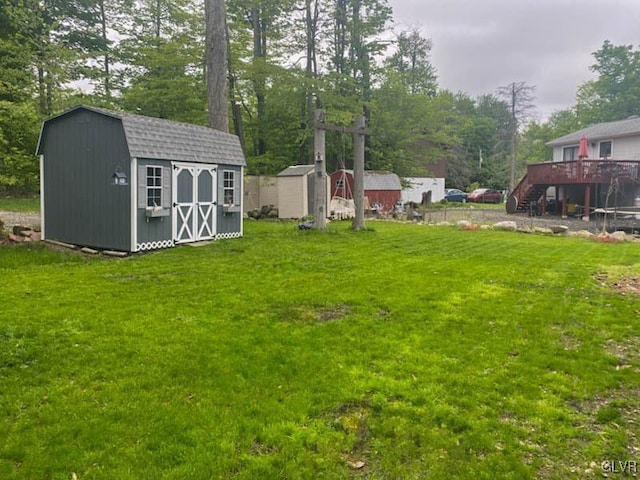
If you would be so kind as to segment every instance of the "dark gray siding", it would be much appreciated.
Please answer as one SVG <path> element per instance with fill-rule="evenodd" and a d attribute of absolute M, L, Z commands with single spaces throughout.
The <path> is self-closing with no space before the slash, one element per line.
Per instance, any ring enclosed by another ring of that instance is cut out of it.
<path fill-rule="evenodd" d="M 136 209 L 137 239 L 137 244 L 141 244 L 154 242 L 169 241 L 172 239 L 172 216 L 150 218 L 146 217 L 145 210 L 138 205 Z M 171 162 L 162 160 L 158 160 L 138 159 L 138 167 L 155 166 L 159 166 L 168 169 L 169 173 L 168 179 L 169 183 L 168 188 L 164 188 L 163 195 L 167 195 L 168 201 L 162 203 L 169 208 L 171 204 L 171 183 L 172 179 L 171 166 Z M 146 202 L 146 195 L 144 199 Z"/>
<path fill-rule="evenodd" d="M 219 165 L 217 170 L 218 178 L 217 225 L 217 234 L 229 234 L 240 233 L 242 228 L 242 218 L 243 214 L 240 206 L 237 211 L 231 212 L 225 212 L 223 204 L 223 192 L 221 186 L 221 180 L 223 177 L 223 170 L 232 170 L 236 172 L 237 185 L 236 188 L 238 189 L 237 196 L 240 202 L 241 197 L 240 192 L 243 180 L 240 166 Z"/>
<path fill-rule="evenodd" d="M 78 110 L 68 115 L 53 119 L 46 124 L 41 141 L 40 151 L 44 156 L 44 222 L 46 238 L 79 245 L 120 250 L 130 250 L 130 186 L 112 186 L 112 177 L 118 166 L 131 179 L 129 154 L 121 121 L 86 110 Z"/>

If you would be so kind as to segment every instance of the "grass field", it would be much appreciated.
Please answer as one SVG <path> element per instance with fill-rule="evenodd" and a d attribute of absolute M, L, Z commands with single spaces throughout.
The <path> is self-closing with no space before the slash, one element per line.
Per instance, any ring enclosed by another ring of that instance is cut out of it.
<path fill-rule="evenodd" d="M 412 479 L 566 479 L 603 478 L 602 462 L 615 460 L 618 472 L 640 458 L 640 382 L 639 297 L 615 289 L 620 280 L 640 277 L 639 244 L 603 244 L 579 239 L 377 222 L 368 222 L 371 230 L 353 233 L 344 223 L 332 223 L 328 233 L 299 232 L 292 223 L 251 223 L 246 224 L 245 237 L 196 248 L 185 246 L 119 260 L 49 250 L 41 246 L 0 247 L 0 479 L 308 479 L 323 478 Z"/>
<path fill-rule="evenodd" d="M 23 212 L 38 212 L 40 209 L 40 197 L 26 198 L 17 198 L 9 197 L 7 198 L 0 198 L 0 211 Z"/>

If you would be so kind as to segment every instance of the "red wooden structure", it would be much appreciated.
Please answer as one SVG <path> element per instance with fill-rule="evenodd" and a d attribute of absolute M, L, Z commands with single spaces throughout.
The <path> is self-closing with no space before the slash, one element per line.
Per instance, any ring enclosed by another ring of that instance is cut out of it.
<path fill-rule="evenodd" d="M 612 207 L 604 204 L 607 195 L 615 188 L 617 205 L 633 205 L 640 182 L 640 160 L 591 160 L 581 159 L 576 161 L 542 163 L 527 165 L 527 172 L 507 198 L 506 208 L 508 213 L 537 211 L 537 213 L 546 213 L 548 200 L 554 200 L 556 211 L 566 217 L 569 206 L 577 205 L 587 219 L 594 208 Z M 550 186 L 555 188 L 555 197 L 550 199 L 546 196 Z"/>

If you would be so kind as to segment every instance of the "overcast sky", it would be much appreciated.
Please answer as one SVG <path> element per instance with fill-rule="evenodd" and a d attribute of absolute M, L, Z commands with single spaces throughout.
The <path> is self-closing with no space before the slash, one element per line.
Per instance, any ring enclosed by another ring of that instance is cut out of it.
<path fill-rule="evenodd" d="M 388 0 L 393 9 L 396 32 L 417 27 L 423 36 L 432 40 L 432 62 L 437 70 L 439 86 L 456 92 L 463 91 L 474 97 L 487 93 L 495 93 L 497 87 L 523 81 L 536 87 L 535 101 L 538 118 L 543 121 L 552 112 L 575 104 L 575 95 L 579 84 L 595 77 L 588 67 L 595 63 L 592 53 L 600 48 L 606 39 L 617 45 L 632 45 L 637 49 L 640 43 L 640 0 Z"/>

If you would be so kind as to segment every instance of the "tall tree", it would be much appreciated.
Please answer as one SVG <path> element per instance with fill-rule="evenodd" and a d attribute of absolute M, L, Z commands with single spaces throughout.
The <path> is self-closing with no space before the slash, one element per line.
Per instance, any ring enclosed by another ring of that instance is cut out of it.
<path fill-rule="evenodd" d="M 636 50 L 630 45 L 613 45 L 610 41 L 605 41 L 601 49 L 593 53 L 596 63 L 589 68 L 599 76 L 596 80 L 589 81 L 580 86 L 577 95 L 577 109 L 578 117 L 583 124 L 589 124 L 623 119 L 640 112 L 640 50 Z"/>
<path fill-rule="evenodd" d="M 432 46 L 431 40 L 422 37 L 417 29 L 414 29 L 409 31 L 400 33 L 395 40 L 396 50 L 385 62 L 387 73 L 394 72 L 399 75 L 403 83 L 411 94 L 416 94 L 420 93 L 434 96 L 437 89 L 437 79 L 434 68 L 430 61 L 430 54 Z"/>
<path fill-rule="evenodd" d="M 503 98 L 509 107 L 511 124 L 510 125 L 511 151 L 510 156 L 509 169 L 510 173 L 509 178 L 509 190 L 513 190 L 516 184 L 516 165 L 519 128 L 530 118 L 532 110 L 534 106 L 533 102 L 534 98 L 535 87 L 529 85 L 525 82 L 514 82 L 508 85 L 498 88 L 498 95 Z"/>
<path fill-rule="evenodd" d="M 207 83 L 208 113 L 208 122 L 210 127 L 225 132 L 229 132 L 228 113 L 228 95 L 227 74 L 228 70 L 227 59 L 226 20 L 226 10 L 224 0 L 205 0 L 206 30 L 206 61 Z"/>

